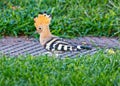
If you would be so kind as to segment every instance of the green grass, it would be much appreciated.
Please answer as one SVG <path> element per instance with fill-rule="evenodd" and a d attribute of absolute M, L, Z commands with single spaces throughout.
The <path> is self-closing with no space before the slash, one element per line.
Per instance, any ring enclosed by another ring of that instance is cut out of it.
<path fill-rule="evenodd" d="M 100 52 L 92 56 L 84 56 L 80 58 L 71 59 L 69 58 L 62 59 L 58 59 L 51 57 L 42 56 L 36 57 L 29 56 L 26 58 L 22 57 L 14 58 L 8 58 L 4 56 L 1 58 L 0 59 L 0 86 L 43 86 L 86 86 L 120 86 L 120 52 L 116 52 L 118 53 L 112 55 L 110 54 L 105 54 L 102 52 Z"/>
<path fill-rule="evenodd" d="M 52 33 L 59 36 L 68 37 L 74 37 L 90 35 L 95 36 L 120 36 L 120 18 L 119 20 L 120 12 L 120 0 L 1 0 L 0 3 L 0 36 L 7 35 L 15 36 L 19 35 L 23 35 L 36 36 L 36 34 L 34 34 L 35 30 L 33 18 L 38 15 L 39 12 L 44 12 L 45 10 L 48 14 L 52 14 L 53 17 L 52 22 L 50 26 Z"/>
<path fill-rule="evenodd" d="M 5 35 L 14 36 L 18 36 L 25 35 L 37 37 L 38 35 L 33 32 L 35 32 L 34 21 L 33 22 L 34 16 L 37 16 L 39 12 L 44 12 L 45 10 L 48 14 L 52 14 L 53 19 L 52 20 L 50 27 L 53 34 L 63 37 L 69 37 L 90 36 L 88 35 L 97 36 L 120 36 L 120 0 L 1 0 L 0 3 L 0 36 L 7 36 Z M 40 86 L 38 85 L 45 86 L 79 86 L 83 85 L 84 86 L 120 86 L 120 52 L 116 52 L 118 53 L 112 55 L 110 54 L 105 54 L 101 52 L 91 56 L 84 56 L 80 58 L 77 58 L 73 59 L 67 58 L 62 60 L 51 57 L 41 56 L 37 57 L 27 56 L 26 58 L 21 56 L 17 58 L 10 58 L 5 56 L 1 56 L 0 61 L 0 86 L 36 86 Z"/>

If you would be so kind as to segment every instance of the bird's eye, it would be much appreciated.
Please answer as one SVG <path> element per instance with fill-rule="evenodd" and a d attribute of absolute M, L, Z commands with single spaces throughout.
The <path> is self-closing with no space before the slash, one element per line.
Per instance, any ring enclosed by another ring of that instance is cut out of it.
<path fill-rule="evenodd" d="M 41 27 L 38 28 L 41 30 Z"/>

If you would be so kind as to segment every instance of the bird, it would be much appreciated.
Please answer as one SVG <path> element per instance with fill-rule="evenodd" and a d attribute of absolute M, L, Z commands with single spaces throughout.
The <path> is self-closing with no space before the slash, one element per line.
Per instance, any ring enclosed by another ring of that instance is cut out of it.
<path fill-rule="evenodd" d="M 75 51 L 81 51 L 83 49 L 89 50 L 93 49 L 89 46 L 81 45 L 74 45 L 67 41 L 63 38 L 61 38 L 52 34 L 50 30 L 49 24 L 50 25 L 52 19 L 51 15 L 49 15 L 45 13 L 40 13 L 42 14 L 38 14 L 38 16 L 34 18 L 34 24 L 36 28 L 37 33 L 40 35 L 39 40 L 41 45 L 48 51 L 54 53 L 52 52 L 57 52 L 61 53 L 70 51 L 74 52 Z"/>

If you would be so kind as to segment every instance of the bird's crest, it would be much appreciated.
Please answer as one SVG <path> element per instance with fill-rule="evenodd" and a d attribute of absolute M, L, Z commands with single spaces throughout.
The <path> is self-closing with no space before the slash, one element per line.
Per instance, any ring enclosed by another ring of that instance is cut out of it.
<path fill-rule="evenodd" d="M 39 14 L 38 17 L 34 18 L 35 23 L 34 23 L 37 28 L 39 25 L 49 25 L 51 20 L 51 16 L 46 14 L 46 13 L 42 14 Z"/>

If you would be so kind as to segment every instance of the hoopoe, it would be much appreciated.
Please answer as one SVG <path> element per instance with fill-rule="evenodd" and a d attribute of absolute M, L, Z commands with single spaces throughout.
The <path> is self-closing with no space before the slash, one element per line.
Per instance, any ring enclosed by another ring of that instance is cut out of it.
<path fill-rule="evenodd" d="M 67 51 L 80 51 L 82 49 L 86 49 L 90 50 L 91 48 L 92 47 L 78 45 L 76 46 L 73 45 L 63 39 L 58 37 L 51 34 L 49 27 L 51 20 L 51 16 L 46 14 L 47 13 L 42 13 L 44 14 L 39 14 L 38 17 L 34 18 L 34 22 L 36 22 L 34 24 L 38 33 L 40 34 L 40 39 L 39 37 L 40 43 L 46 50 L 53 52 L 56 51 L 62 51 L 60 52 Z"/>

